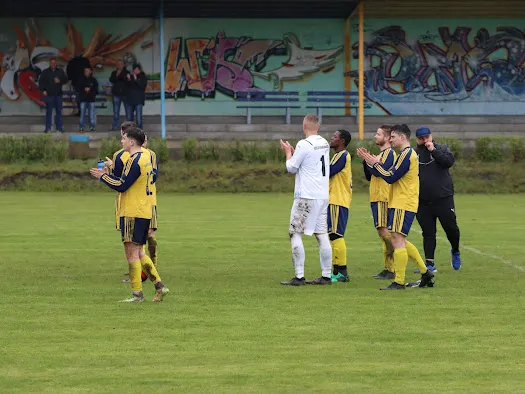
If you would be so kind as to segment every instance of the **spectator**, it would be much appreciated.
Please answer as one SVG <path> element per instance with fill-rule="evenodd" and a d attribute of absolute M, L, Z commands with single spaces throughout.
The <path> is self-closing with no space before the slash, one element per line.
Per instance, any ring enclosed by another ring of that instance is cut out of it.
<path fill-rule="evenodd" d="M 110 78 L 110 82 L 114 85 L 112 86 L 113 104 L 113 120 L 112 127 L 111 131 L 115 131 L 120 130 L 120 112 L 121 104 L 123 104 L 126 112 L 126 119 L 130 118 L 127 113 L 127 108 L 124 102 L 125 95 L 127 84 L 127 76 L 131 73 L 125 68 L 123 60 L 118 60 L 117 64 L 117 68 L 112 72 Z"/>
<path fill-rule="evenodd" d="M 55 59 L 51 59 L 49 68 L 45 69 L 40 76 L 38 82 L 40 90 L 43 96 L 42 100 L 46 105 L 46 121 L 45 132 L 47 133 L 51 130 L 53 117 L 53 109 L 55 109 L 55 123 L 57 132 L 63 132 L 62 115 L 63 94 L 61 86 L 67 82 L 67 77 L 63 70 L 58 68 Z"/>
<path fill-rule="evenodd" d="M 89 113 L 89 121 L 90 131 L 95 131 L 95 107 L 96 97 L 98 93 L 98 81 L 93 76 L 93 70 L 89 67 L 85 67 L 83 76 L 77 81 L 76 88 L 78 92 L 78 96 L 80 104 L 80 131 L 84 131 L 86 109 Z"/>
<path fill-rule="evenodd" d="M 135 117 L 135 122 L 139 128 L 143 129 L 143 107 L 145 103 L 145 91 L 147 83 L 147 78 L 140 65 L 134 64 L 132 73 L 128 74 L 126 78 L 127 80 L 127 84 L 125 98 L 126 113 L 127 121 L 134 121 L 134 115 Z"/>
<path fill-rule="evenodd" d="M 77 48 L 74 58 L 70 60 L 68 64 L 66 69 L 67 75 L 71 83 L 72 88 L 76 95 L 76 100 L 78 112 L 77 111 L 77 116 L 80 116 L 81 109 L 80 106 L 79 92 L 76 88 L 79 82 L 83 77 L 85 68 L 91 67 L 90 63 L 88 59 L 82 56 L 83 52 L 82 48 L 79 49 Z"/>

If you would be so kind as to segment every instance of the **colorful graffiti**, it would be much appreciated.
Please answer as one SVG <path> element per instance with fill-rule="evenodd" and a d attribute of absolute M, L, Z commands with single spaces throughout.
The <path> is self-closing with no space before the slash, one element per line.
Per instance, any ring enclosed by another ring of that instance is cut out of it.
<path fill-rule="evenodd" d="M 342 46 L 333 49 L 323 50 L 302 47 L 297 37 L 291 33 L 286 33 L 282 40 L 270 39 L 254 39 L 250 37 L 227 37 L 224 32 L 220 32 L 212 39 L 188 39 L 176 38 L 171 40 L 167 57 L 166 84 L 166 91 L 178 96 L 215 97 L 215 90 L 234 98 L 237 92 L 259 91 L 263 90 L 256 85 L 255 77 L 271 81 L 274 90 L 281 90 L 285 81 L 299 81 L 315 73 L 332 71 L 343 50 Z M 267 69 L 267 60 L 273 56 L 287 56 L 287 60 L 274 68 Z"/>
<path fill-rule="evenodd" d="M 418 113 L 449 113 L 461 103 L 493 102 L 493 108 L 501 107 L 507 101 L 521 102 L 525 100 L 525 31 L 512 27 L 498 27 L 493 35 L 483 27 L 472 35 L 473 28 L 467 27 L 458 27 L 453 30 L 448 27 L 440 27 L 435 35 L 429 30 L 410 40 L 402 26 L 388 26 L 372 31 L 365 43 L 365 94 L 388 114 L 414 113 L 408 109 L 408 103 L 418 103 Z M 353 47 L 353 58 L 358 59 L 358 42 Z M 351 76 L 357 78 L 357 72 L 352 72 Z"/>
<path fill-rule="evenodd" d="M 333 33 L 339 30 L 328 21 L 318 23 L 323 34 L 315 34 L 315 28 L 307 35 L 291 33 L 289 29 L 295 27 L 284 21 L 275 22 L 270 28 L 265 21 L 253 22 L 237 22 L 214 20 L 195 29 L 195 23 L 170 19 L 165 22 L 167 47 L 164 67 L 166 79 L 165 88 L 167 95 L 178 99 L 176 108 L 190 113 L 202 113 L 195 98 L 204 99 L 215 105 L 205 107 L 216 114 L 239 112 L 234 100 L 239 92 L 277 90 L 313 90 L 317 75 L 326 75 L 322 86 L 337 86 L 344 79 L 340 69 L 332 73 L 342 61 L 343 37 Z M 50 57 L 56 58 L 60 67 L 65 67 L 73 57 L 81 55 L 88 59 L 103 90 L 104 102 L 111 102 L 109 76 L 118 59 L 124 59 L 127 68 L 138 61 L 148 76 L 146 95 L 148 102 L 160 99 L 160 57 L 157 25 L 148 21 L 117 19 L 111 22 L 82 19 L 75 20 L 55 18 L 51 19 L 0 20 L 0 106 L 3 115 L 10 113 L 23 114 L 38 113 L 43 105 L 38 87 L 38 76 L 48 66 Z M 70 93 L 72 89 L 69 84 L 64 87 L 71 111 L 75 111 Z M 158 105 L 145 105 L 150 114 L 159 112 Z M 110 108 L 102 107 L 99 113 L 109 113 Z M 254 31 L 253 35 L 247 35 L 246 31 Z M 227 32 L 219 26 L 228 27 Z"/>
<path fill-rule="evenodd" d="M 39 106 L 43 105 L 37 82 L 40 73 L 49 66 L 49 58 L 56 58 L 57 62 L 65 64 L 76 56 L 82 56 L 87 58 L 94 69 L 99 70 L 106 66 L 115 67 L 118 58 L 124 57 L 129 64 L 134 63 L 133 54 L 123 52 L 142 39 L 155 26 L 151 24 L 124 38 L 116 37 L 103 31 L 100 27 L 95 28 L 88 42 L 84 42 L 81 33 L 70 23 L 66 24 L 65 33 L 67 40 L 67 46 L 61 48 L 53 45 L 49 40 L 43 37 L 35 19 L 28 19 L 22 27 L 14 23 L 13 28 L 16 35 L 16 42 L 13 48 L 6 52 L 0 52 L 0 91 L 8 100 L 15 101 L 19 99 L 22 93 Z"/>

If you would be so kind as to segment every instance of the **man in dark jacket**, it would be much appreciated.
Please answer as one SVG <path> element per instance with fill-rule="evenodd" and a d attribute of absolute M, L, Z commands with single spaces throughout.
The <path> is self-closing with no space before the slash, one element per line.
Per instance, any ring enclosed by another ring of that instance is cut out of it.
<path fill-rule="evenodd" d="M 46 122 L 45 131 L 46 133 L 50 131 L 52 126 L 53 113 L 53 109 L 55 109 L 55 119 L 56 131 L 63 132 L 62 115 L 63 96 L 62 87 L 67 81 L 67 77 L 63 70 L 57 68 L 56 60 L 52 59 L 50 62 L 50 67 L 44 70 L 41 74 L 38 81 L 40 91 L 42 94 L 42 100 L 46 105 Z"/>
<path fill-rule="evenodd" d="M 95 131 L 95 107 L 96 97 L 98 93 L 98 81 L 92 76 L 93 70 L 89 67 L 85 67 L 83 76 L 77 81 L 76 88 L 78 92 L 78 97 L 80 104 L 80 131 L 84 131 L 86 109 L 89 113 L 89 121 L 90 131 Z"/>
<path fill-rule="evenodd" d="M 125 96 L 125 100 L 127 121 L 134 121 L 134 116 L 136 113 L 136 118 L 135 122 L 139 128 L 143 129 L 143 107 L 145 103 L 145 92 L 147 84 L 147 79 L 145 74 L 142 70 L 140 65 L 134 64 L 132 73 L 127 75 L 126 79 L 127 81 L 127 86 Z"/>
<path fill-rule="evenodd" d="M 71 59 L 67 65 L 66 69 L 67 75 L 70 81 L 71 81 L 71 85 L 77 96 L 76 103 L 77 101 L 78 117 L 80 114 L 80 101 L 78 96 L 80 92 L 76 90 L 77 85 L 84 75 L 84 69 L 91 67 L 89 60 L 83 56 L 83 51 L 81 48 L 76 50 L 75 57 Z"/>
<path fill-rule="evenodd" d="M 433 272 L 437 271 L 434 261 L 434 255 L 436 247 L 436 218 L 439 220 L 451 245 L 451 265 L 455 270 L 459 270 L 461 266 L 461 261 L 459 248 L 460 234 L 456 219 L 454 200 L 454 191 L 452 179 L 449 170 L 455 162 L 454 156 L 447 145 L 435 143 L 432 138 L 430 128 L 421 126 L 416 131 L 417 146 L 416 151 L 419 157 L 419 175 L 420 183 L 419 206 L 417 214 L 417 219 L 422 229 L 426 264 L 427 268 Z"/>
<path fill-rule="evenodd" d="M 119 127 L 120 109 L 124 99 L 127 85 L 127 77 L 129 73 L 124 66 L 124 62 L 122 60 L 118 60 L 117 64 L 117 68 L 112 72 L 110 78 L 110 82 L 114 85 L 112 86 L 113 104 L 113 115 L 112 132 L 120 129 Z M 126 110 L 126 106 L 124 104 L 125 110 Z M 126 115 L 126 120 L 128 117 Z"/>

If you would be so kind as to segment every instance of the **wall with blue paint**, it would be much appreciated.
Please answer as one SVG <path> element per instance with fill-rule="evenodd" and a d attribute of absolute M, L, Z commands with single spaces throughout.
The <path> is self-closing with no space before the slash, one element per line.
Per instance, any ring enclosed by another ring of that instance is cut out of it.
<path fill-rule="evenodd" d="M 395 115 L 525 115 L 525 53 L 525 24 L 523 19 L 509 20 L 496 19 L 492 20 L 474 19 L 451 20 L 447 19 L 391 20 L 378 19 L 365 21 L 365 82 L 366 97 L 375 104 L 364 113 L 370 115 L 390 114 Z M 352 19 L 352 39 L 353 45 L 352 70 L 357 70 L 358 65 L 357 54 L 358 46 L 357 21 Z M 353 71 L 354 83 L 357 89 L 357 71 Z"/>

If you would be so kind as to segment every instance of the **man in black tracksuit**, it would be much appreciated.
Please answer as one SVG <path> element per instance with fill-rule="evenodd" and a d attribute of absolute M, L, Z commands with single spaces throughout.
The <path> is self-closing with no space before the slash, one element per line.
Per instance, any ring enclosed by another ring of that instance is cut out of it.
<path fill-rule="evenodd" d="M 451 245 L 451 265 L 455 270 L 459 270 L 461 266 L 461 261 L 459 248 L 460 232 L 456 220 L 453 184 L 449 169 L 455 162 L 454 156 L 447 145 L 435 143 L 432 138 L 431 130 L 427 127 L 419 127 L 416 131 L 417 146 L 415 150 L 419 158 L 419 175 L 420 183 L 419 204 L 417 219 L 422 229 L 426 264 L 429 270 L 433 272 L 437 271 L 434 262 L 434 255 L 436 247 L 436 218 L 439 220 Z"/>

